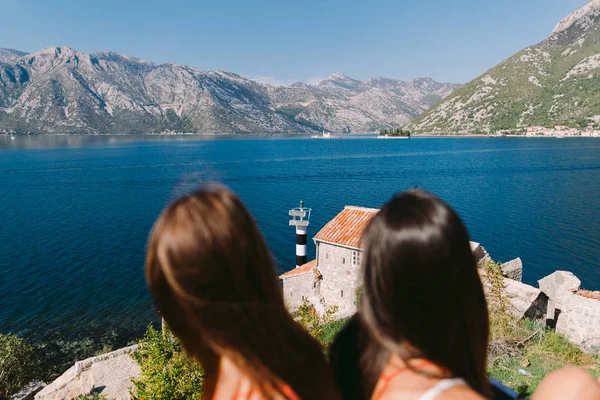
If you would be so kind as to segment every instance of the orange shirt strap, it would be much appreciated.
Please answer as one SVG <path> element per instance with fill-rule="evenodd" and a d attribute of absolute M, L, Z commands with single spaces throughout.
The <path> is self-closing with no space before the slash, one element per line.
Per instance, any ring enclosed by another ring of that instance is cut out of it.
<path fill-rule="evenodd" d="M 289 385 L 286 384 L 281 386 L 281 390 L 282 394 L 286 397 L 286 400 L 301 400 L 297 394 L 293 390 Z M 233 400 L 250 400 L 252 396 L 253 396 L 259 393 L 258 388 L 252 388 L 237 395 Z"/>
<path fill-rule="evenodd" d="M 286 396 L 287 400 L 301 400 L 297 394 L 294 391 L 288 384 L 281 385 L 282 393 Z"/>

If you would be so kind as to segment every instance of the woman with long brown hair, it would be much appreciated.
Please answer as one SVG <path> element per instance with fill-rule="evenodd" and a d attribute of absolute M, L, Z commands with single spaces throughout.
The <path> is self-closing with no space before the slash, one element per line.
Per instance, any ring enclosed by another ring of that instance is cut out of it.
<path fill-rule="evenodd" d="M 369 223 L 362 236 L 363 258 L 363 287 L 358 315 L 353 319 L 332 350 L 332 358 L 337 378 L 345 398 L 383 400 L 421 399 L 426 400 L 479 399 L 491 394 L 486 374 L 486 358 L 488 342 L 488 310 L 466 228 L 456 213 L 441 200 L 423 191 L 415 190 L 395 195 Z M 343 358 L 357 360 L 359 368 L 339 363 Z M 354 357 L 345 352 L 351 348 L 343 343 L 354 343 Z"/>
<path fill-rule="evenodd" d="M 339 399 L 338 392 L 320 346 L 287 312 L 271 254 L 253 218 L 238 197 L 225 187 L 217 185 L 205 185 L 195 192 L 180 198 L 165 209 L 156 222 L 150 236 L 146 264 L 146 277 L 155 305 L 172 331 L 181 341 L 187 353 L 201 363 L 205 372 L 203 398 L 221 400 L 274 399 L 298 400 Z"/>

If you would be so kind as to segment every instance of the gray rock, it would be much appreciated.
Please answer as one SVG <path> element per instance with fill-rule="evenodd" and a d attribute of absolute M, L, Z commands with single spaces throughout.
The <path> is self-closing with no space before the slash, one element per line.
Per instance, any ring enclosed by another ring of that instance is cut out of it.
<path fill-rule="evenodd" d="M 513 308 L 511 311 L 517 318 L 541 319 L 545 317 L 548 303 L 548 298 L 541 290 L 518 281 L 506 278 L 504 281 L 506 290 Z"/>
<path fill-rule="evenodd" d="M 5 62 L 16 59 L 23 56 L 27 54 L 27 53 L 12 49 L 10 49 L 0 48 L 0 62 Z"/>
<path fill-rule="evenodd" d="M 574 274 L 566 271 L 557 271 L 539 281 L 540 288 L 549 297 L 548 316 L 548 323 L 554 326 L 557 332 L 565 335 L 568 339 L 577 344 L 587 351 L 593 351 L 600 346 L 600 301 L 578 295 L 572 292 L 580 288 L 581 282 Z"/>
<path fill-rule="evenodd" d="M 470 242 L 471 250 L 475 258 L 476 262 L 479 266 L 481 266 L 487 262 L 492 260 L 488 253 L 485 249 L 480 243 L 474 242 Z"/>
<path fill-rule="evenodd" d="M 522 281 L 523 269 L 523 264 L 520 258 L 515 259 L 507 262 L 501 265 L 502 272 L 504 276 L 510 279 L 517 281 Z"/>
<path fill-rule="evenodd" d="M 43 389 L 47 385 L 41 381 L 33 381 L 28 384 L 19 392 L 11 396 L 9 400 L 33 400 L 35 395 Z"/>
<path fill-rule="evenodd" d="M 552 274 L 538 281 L 538 284 L 541 290 L 554 302 L 560 297 L 568 293 L 572 290 L 580 289 L 581 282 L 573 273 L 566 271 L 557 271 Z"/>
<path fill-rule="evenodd" d="M 131 379 L 139 376 L 140 369 L 136 362 L 128 354 L 137 350 L 137 346 L 131 346 L 78 362 L 62 375 L 35 395 L 35 400 L 52 400 L 76 398 L 81 395 L 88 395 L 97 391 L 109 399 L 125 400 L 130 398 L 129 391 L 132 386 Z"/>

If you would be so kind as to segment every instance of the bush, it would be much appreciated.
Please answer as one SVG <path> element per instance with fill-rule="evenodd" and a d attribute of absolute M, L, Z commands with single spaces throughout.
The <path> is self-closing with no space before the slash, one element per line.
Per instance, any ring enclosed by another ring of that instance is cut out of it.
<path fill-rule="evenodd" d="M 95 392 L 87 396 L 82 395 L 77 398 L 77 400 L 106 400 L 108 399 L 104 396 L 98 393 Z"/>
<path fill-rule="evenodd" d="M 296 311 L 292 313 L 293 318 L 309 332 L 314 338 L 321 339 L 328 325 L 334 321 L 334 314 L 338 311 L 338 306 L 328 306 L 323 314 L 319 314 L 308 300 L 304 300 L 301 306 Z"/>
<path fill-rule="evenodd" d="M 488 304 L 490 319 L 490 337 L 491 341 L 502 339 L 513 336 L 517 327 L 517 321 L 511 312 L 512 305 L 505 289 L 504 277 L 502 273 L 501 265 L 488 260 L 483 266 L 483 274 L 482 272 L 484 286 L 486 290 L 486 299 Z"/>
<path fill-rule="evenodd" d="M 0 334 L 0 399 L 5 399 L 14 393 L 19 391 L 24 386 L 36 378 L 40 368 L 40 364 L 35 355 L 35 348 L 28 342 L 24 339 L 12 334 L 6 335 Z"/>
<path fill-rule="evenodd" d="M 337 335 L 345 326 L 349 319 L 344 319 L 330 322 L 325 325 L 320 335 L 317 339 L 323 346 L 326 352 L 329 350 L 329 347 L 333 342 Z"/>
<path fill-rule="evenodd" d="M 131 393 L 132 399 L 138 400 L 167 399 L 200 399 L 202 394 L 203 370 L 199 364 L 185 355 L 181 343 L 166 329 L 164 334 L 149 325 L 145 337 L 138 342 L 138 351 L 132 355 L 141 368 L 141 375 L 139 379 L 133 380 L 134 388 Z"/>

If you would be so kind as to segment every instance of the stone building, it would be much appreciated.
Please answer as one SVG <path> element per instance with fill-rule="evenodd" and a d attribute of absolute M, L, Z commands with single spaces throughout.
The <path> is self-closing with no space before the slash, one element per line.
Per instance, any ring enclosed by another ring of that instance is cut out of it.
<path fill-rule="evenodd" d="M 341 318 L 352 315 L 356 311 L 358 291 L 361 285 L 360 276 L 362 255 L 363 251 L 360 246 L 360 239 L 363 231 L 370 220 L 380 210 L 376 209 L 353 206 L 347 206 L 335 217 L 330 221 L 317 233 L 313 239 L 316 246 L 316 259 L 285 273 L 280 276 L 286 305 L 293 310 L 302 304 L 305 300 L 311 303 L 320 313 L 330 306 L 338 306 L 337 318 Z M 471 248 L 477 261 L 482 262 L 490 259 L 488 254 L 482 246 L 478 243 L 471 242 Z"/>
<path fill-rule="evenodd" d="M 313 239 L 316 246 L 316 260 L 311 261 L 280 276 L 283 283 L 284 298 L 289 308 L 294 309 L 301 305 L 304 300 L 308 300 L 321 313 L 326 306 L 338 306 L 337 316 L 341 318 L 353 314 L 356 310 L 357 289 L 359 285 L 360 267 L 362 250 L 360 246 L 360 237 L 367 224 L 379 210 L 363 207 L 347 206 L 335 218 L 330 221 L 317 233 Z"/>
<path fill-rule="evenodd" d="M 557 332 L 565 335 L 568 339 L 582 347 L 586 351 L 597 353 L 600 348 L 600 293 L 596 292 L 597 296 L 586 297 L 581 288 L 581 282 L 573 273 L 566 271 L 557 271 L 552 274 L 538 281 L 539 287 L 549 298 L 547 310 L 547 321 L 549 325 L 554 326 Z"/>

